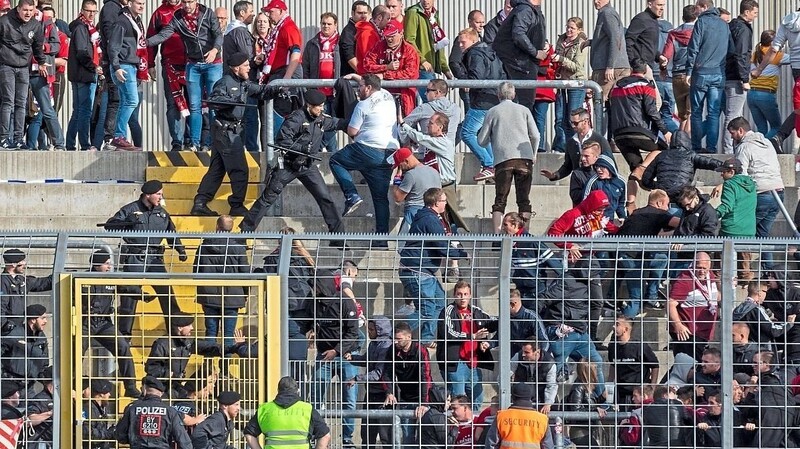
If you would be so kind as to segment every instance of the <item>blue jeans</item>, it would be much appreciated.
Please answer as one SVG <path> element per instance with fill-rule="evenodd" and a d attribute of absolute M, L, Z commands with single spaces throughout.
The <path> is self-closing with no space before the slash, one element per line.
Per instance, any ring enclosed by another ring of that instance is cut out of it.
<path fill-rule="evenodd" d="M 423 206 L 405 206 L 403 220 L 398 234 L 406 234 L 409 230 L 414 217 L 417 213 L 417 212 L 423 208 Z"/>
<path fill-rule="evenodd" d="M 222 78 L 223 72 L 222 64 L 208 63 L 188 63 L 186 66 L 186 78 L 189 108 L 190 110 L 189 123 L 191 144 L 196 146 L 200 145 L 203 124 L 202 109 L 202 101 L 205 95 L 209 95 L 213 89 L 215 83 Z M 214 114 L 212 110 L 208 112 L 210 122 L 214 120 Z"/>
<path fill-rule="evenodd" d="M 26 133 L 26 148 L 33 150 L 46 151 L 48 146 L 48 140 L 46 135 L 41 130 L 43 119 L 41 111 L 40 111 L 30 120 Z"/>
<path fill-rule="evenodd" d="M 316 363 L 316 368 L 313 387 L 312 399 L 315 409 L 320 410 L 322 405 L 325 403 L 327 390 L 333 376 L 337 375 L 339 379 L 339 384 L 336 388 L 342 388 L 341 399 L 341 404 L 333 404 L 334 408 L 340 405 L 343 410 L 355 410 L 358 396 L 358 384 L 354 384 L 351 388 L 347 384 L 348 381 L 356 376 L 359 372 L 358 368 L 349 362 L 342 360 L 341 357 L 336 357 L 330 361 L 322 361 L 318 355 Z M 355 428 L 355 418 L 343 418 L 342 440 L 352 440 Z"/>
<path fill-rule="evenodd" d="M 324 148 L 330 153 L 334 153 L 338 150 L 337 131 L 327 131 L 323 133 L 323 139 L 322 143 Z M 333 110 L 334 98 L 329 96 L 324 105 L 324 109 L 325 113 L 333 116 Z"/>
<path fill-rule="evenodd" d="M 541 136 L 538 151 L 545 151 L 545 140 L 544 136 L 545 134 L 546 120 L 550 102 L 540 101 L 535 101 L 532 107 L 532 115 L 533 115 L 535 124 Z"/>
<path fill-rule="evenodd" d="M 597 364 L 597 374 L 598 378 L 594 393 L 598 398 L 605 390 L 604 370 L 602 366 L 602 359 L 595 347 L 588 334 L 577 332 L 572 332 L 566 335 L 562 338 L 558 338 L 555 334 L 556 326 L 549 326 L 547 331 L 551 342 L 550 348 L 557 364 L 557 370 L 561 372 L 565 371 L 567 359 L 571 357 L 577 360 L 583 359 L 587 359 Z"/>
<path fill-rule="evenodd" d="M 430 72 L 423 70 L 420 66 L 419 75 L 419 80 L 431 80 L 435 78 L 435 72 Z M 428 101 L 426 95 L 427 88 L 421 87 L 417 89 L 419 97 L 421 97 L 422 103 L 427 103 Z M 456 124 L 451 125 L 456 127 Z"/>
<path fill-rule="evenodd" d="M 128 127 L 131 134 L 131 142 L 137 147 L 141 148 L 143 144 L 143 131 L 139 119 L 139 113 L 141 105 L 140 101 L 134 109 L 128 122 Z M 137 82 L 137 90 L 139 98 L 143 98 L 143 88 L 142 83 Z"/>
<path fill-rule="evenodd" d="M 121 81 L 117 78 L 116 73 L 111 74 L 114 82 L 118 89 L 120 98 L 119 109 L 117 114 L 115 132 L 115 138 L 123 138 L 127 139 L 128 123 L 139 103 L 139 99 L 137 85 L 137 69 L 134 65 L 128 64 L 123 64 L 119 67 L 125 72 L 125 82 Z"/>
<path fill-rule="evenodd" d="M 480 368 L 470 368 L 466 362 L 458 362 L 456 370 L 452 372 L 448 371 L 445 376 L 450 396 L 465 395 L 471 400 L 473 410 L 479 410 L 482 405 L 483 396 L 482 375 Z"/>
<path fill-rule="evenodd" d="M 473 154 L 475 155 L 482 167 L 493 167 L 493 156 L 492 149 L 490 144 L 485 147 L 480 146 L 477 139 L 477 135 L 483 124 L 488 110 L 470 108 L 466 113 L 462 124 L 461 133 L 461 138 Z"/>
<path fill-rule="evenodd" d="M 413 271 L 400 268 L 400 279 L 405 291 L 405 297 L 413 300 L 417 307 L 416 312 L 408 317 L 410 324 L 418 321 L 420 329 L 420 344 L 427 344 L 436 340 L 437 326 L 437 321 L 441 312 L 445 307 L 445 291 L 435 276 L 425 273 Z"/>
<path fill-rule="evenodd" d="M 664 80 L 658 80 L 658 77 L 655 82 L 662 100 L 662 105 L 660 112 L 663 121 L 669 132 L 674 134 L 679 128 L 679 126 L 674 119 L 673 114 L 676 103 L 673 88 L 672 79 Z"/>
<path fill-rule="evenodd" d="M 219 334 L 219 328 L 221 321 L 223 327 L 224 347 L 229 349 L 234 343 L 234 332 L 239 316 L 238 309 L 227 307 L 223 309 L 218 307 L 203 305 L 204 318 L 205 324 L 205 333 L 206 339 L 212 343 L 216 343 L 216 338 Z"/>
<path fill-rule="evenodd" d="M 329 163 L 332 172 L 344 195 L 346 200 L 352 200 L 358 193 L 349 170 L 357 170 L 363 175 L 371 194 L 375 210 L 376 233 L 389 233 L 389 214 L 388 187 L 392 171 L 392 167 L 386 162 L 387 150 L 368 146 L 360 143 L 353 143 L 346 146 L 331 157 Z"/>
<path fill-rule="evenodd" d="M 553 152 L 564 152 L 567 139 L 571 139 L 575 133 L 570 122 L 571 116 L 571 112 L 583 106 L 585 98 L 585 89 L 569 89 L 567 90 L 557 90 L 555 105 L 555 113 L 554 136 L 552 147 Z M 542 136 L 544 135 L 544 129 L 540 128 L 539 131 Z"/>
<path fill-rule="evenodd" d="M 97 83 L 80 83 L 72 82 L 73 102 L 73 107 L 71 116 L 67 127 L 66 146 L 69 149 L 74 149 L 76 137 L 80 145 L 81 149 L 87 149 L 92 146 L 90 136 L 90 123 Z"/>
<path fill-rule="evenodd" d="M 719 139 L 720 114 L 723 89 L 725 80 L 723 75 L 719 74 L 714 75 L 694 74 L 691 78 L 690 95 L 691 111 L 692 109 L 691 120 L 692 142 L 693 150 L 698 151 L 702 148 L 702 138 L 706 137 L 706 153 L 716 153 L 717 144 Z M 707 107 L 706 119 L 703 120 L 703 109 Z"/>
<path fill-rule="evenodd" d="M 624 275 L 629 296 L 628 304 L 623 310 L 623 314 L 631 319 L 639 313 L 641 307 L 642 293 L 642 285 L 645 284 L 645 298 L 649 301 L 657 301 L 659 283 L 663 276 L 668 264 L 668 255 L 665 253 L 645 253 L 646 260 L 632 258 L 627 255 L 621 255 L 617 266 L 625 270 Z M 644 272 L 643 266 L 647 267 L 647 273 Z"/>
<path fill-rule="evenodd" d="M 183 143 L 185 128 L 183 124 L 183 118 L 178 109 L 168 84 L 166 68 L 162 60 L 161 71 L 166 107 L 166 113 L 167 127 L 170 135 L 172 147 L 182 147 Z"/>
<path fill-rule="evenodd" d="M 65 140 L 63 131 L 52 103 L 50 91 L 50 86 L 47 81 L 46 77 L 38 76 L 30 76 L 30 88 L 32 93 L 38 104 L 39 110 L 42 120 L 49 131 L 49 135 L 53 140 L 53 145 L 58 148 L 65 148 Z M 39 133 L 35 128 L 32 133 L 29 129 L 28 136 L 28 143 L 33 136 L 34 145 L 27 145 L 32 149 L 36 147 L 35 143 Z"/>
<path fill-rule="evenodd" d="M 773 137 L 778 131 L 782 123 L 781 117 L 777 102 L 777 94 L 770 92 L 750 89 L 747 94 L 747 103 L 751 112 L 756 131 L 762 133 L 768 138 Z"/>
<path fill-rule="evenodd" d="M 259 109 L 256 107 L 249 107 L 245 109 L 243 116 L 243 134 L 244 144 L 246 151 L 255 152 L 259 151 L 260 147 L 260 134 L 261 126 L 259 122 Z M 251 97 L 247 97 L 247 103 L 253 105 L 258 105 L 258 99 Z"/>
<path fill-rule="evenodd" d="M 756 237 L 769 237 L 773 225 L 778 213 L 780 212 L 780 207 L 771 191 L 757 194 L 756 215 Z M 764 269 L 772 269 L 773 256 L 772 251 L 766 250 L 761 253 L 761 262 Z M 782 203 L 784 200 L 784 190 L 777 192 Z"/>

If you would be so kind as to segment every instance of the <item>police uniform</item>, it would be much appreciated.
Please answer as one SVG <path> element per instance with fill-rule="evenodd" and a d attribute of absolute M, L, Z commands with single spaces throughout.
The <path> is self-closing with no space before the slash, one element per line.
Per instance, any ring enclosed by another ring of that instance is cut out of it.
<path fill-rule="evenodd" d="M 233 428 L 235 422 L 227 416 L 222 410 L 218 410 L 207 417 L 203 422 L 196 426 L 191 438 L 194 449 L 220 449 L 233 448 L 226 443 Z M 241 398 L 238 393 L 230 391 L 224 391 L 219 394 L 218 399 L 219 405 L 229 406 L 238 402 Z"/>
<path fill-rule="evenodd" d="M 108 409 L 93 399 L 84 401 L 83 410 L 83 445 L 84 449 L 110 449 L 112 445 L 111 441 L 115 440 L 115 425 L 109 425 L 107 421 L 109 417 Z M 91 392 L 92 396 L 109 393 L 112 391 L 113 387 L 109 381 L 102 379 L 93 379 L 91 382 Z"/>
<path fill-rule="evenodd" d="M 26 276 L 21 274 L 15 274 L 4 271 L 0 276 L 0 328 L 6 333 L 11 327 L 23 325 L 25 317 L 25 308 L 28 301 L 27 293 L 48 291 L 52 289 L 52 275 L 45 277 Z M 18 264 L 26 259 L 25 253 L 17 249 L 9 249 L 3 253 L 4 264 Z"/>
<path fill-rule="evenodd" d="M 287 116 L 281 127 L 276 140 L 277 145 L 297 151 L 299 154 L 287 152 L 283 157 L 283 163 L 271 170 L 265 182 L 266 187 L 259 198 L 246 215 L 239 227 L 244 231 L 254 231 L 269 208 L 279 196 L 286 185 L 297 177 L 317 202 L 330 233 L 343 233 L 342 217 L 337 210 L 318 168 L 310 157 L 319 153 L 322 148 L 325 132 L 345 129 L 348 123 L 346 120 L 332 117 L 323 113 L 316 117 L 311 116 L 306 107 L 294 111 Z M 305 95 L 307 105 L 323 105 L 327 96 L 316 90 L 309 90 Z"/>
<path fill-rule="evenodd" d="M 151 207 L 144 202 L 144 195 L 157 193 L 163 186 L 160 181 L 150 180 L 143 184 L 141 190 L 143 195 L 140 199 L 124 206 L 111 218 L 105 224 L 105 230 L 115 230 L 177 232 L 168 212 L 159 205 Z M 163 258 L 164 248 L 161 244 L 162 237 L 135 237 L 127 236 L 123 238 L 124 244 L 121 249 L 121 257 L 124 272 L 147 273 L 167 273 Z M 134 288 L 131 295 L 123 295 L 120 301 L 118 324 L 119 331 L 126 336 L 131 335 L 136 307 L 141 294 L 140 290 Z M 176 299 L 168 286 L 153 286 L 159 300 L 165 319 L 172 313 L 180 310 Z M 167 243 L 178 252 L 182 261 L 186 260 L 186 252 L 180 238 L 169 238 Z"/>
<path fill-rule="evenodd" d="M 19 380 L 26 387 L 31 388 L 36 380 L 42 377 L 46 367 L 50 364 L 47 336 L 41 329 L 32 329 L 29 324 L 29 320 L 40 317 L 46 313 L 46 308 L 38 303 L 26 307 L 26 315 L 27 319 L 24 325 L 15 327 L 0 339 L 2 350 L 2 377 L 6 379 L 10 378 Z"/>
<path fill-rule="evenodd" d="M 117 361 L 119 375 L 122 379 L 126 389 L 125 396 L 136 398 L 140 396 L 140 392 L 136 389 L 134 365 L 131 356 L 130 345 L 126 338 L 117 338 L 117 330 L 112 319 L 117 290 L 114 285 L 93 285 L 84 287 L 82 297 L 83 328 L 82 349 L 81 354 L 85 354 L 90 345 L 90 338 L 94 340 L 107 350 Z M 91 272 L 97 272 L 96 268 L 111 259 L 111 255 L 102 250 L 98 250 L 90 258 Z"/>
<path fill-rule="evenodd" d="M 486 449 L 550 449 L 554 447 L 552 436 L 548 426 L 548 417 L 534 409 L 531 399 L 535 393 L 530 385 L 522 383 L 517 383 L 512 388 L 512 406 L 508 409 L 498 411 L 494 421 L 488 431 L 486 439 Z"/>
<path fill-rule="evenodd" d="M 192 449 L 191 441 L 177 411 L 161 400 L 161 396 L 156 394 L 146 394 L 143 398 L 132 402 L 126 407 L 121 418 L 116 427 L 116 440 L 123 444 L 129 444 L 132 449 L 172 449 L 172 443 L 176 444 L 177 449 Z M 142 382 L 144 388 L 155 389 L 164 392 L 165 388 L 162 382 L 148 375 Z"/>
<path fill-rule="evenodd" d="M 28 400 L 27 409 L 28 416 L 45 413 L 49 411 L 53 411 L 54 403 L 53 395 L 46 385 L 53 383 L 52 366 L 48 366 L 42 374 L 43 378 L 48 380 L 42 382 L 45 387 L 43 390 Z M 33 427 L 33 435 L 29 435 L 28 439 L 29 443 L 29 449 L 41 449 L 53 447 L 53 418 L 52 414 L 48 419 Z"/>
<path fill-rule="evenodd" d="M 216 109 L 216 117 L 211 126 L 213 141 L 210 165 L 199 186 L 191 213 L 193 215 L 217 215 L 217 213 L 207 208 L 206 203 L 214 197 L 219 189 L 225 174 L 229 176 L 232 192 L 228 199 L 231 215 L 240 216 L 246 212 L 244 205 L 249 172 L 244 152 L 242 137 L 242 120 L 249 98 L 268 99 L 276 89 L 264 85 L 259 85 L 247 79 L 242 79 L 228 71 L 214 86 L 208 100 L 210 106 Z M 248 60 L 248 56 L 242 52 L 230 56 L 227 63 L 231 67 L 238 67 Z"/>

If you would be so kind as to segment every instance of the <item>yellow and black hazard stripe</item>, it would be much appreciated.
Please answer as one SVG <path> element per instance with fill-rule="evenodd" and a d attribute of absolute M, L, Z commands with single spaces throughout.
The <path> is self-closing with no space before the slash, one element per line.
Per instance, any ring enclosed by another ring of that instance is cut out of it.
<path fill-rule="evenodd" d="M 210 164 L 211 156 L 211 152 L 169 151 L 163 151 L 159 152 L 148 152 L 148 167 L 208 167 Z M 259 167 L 258 159 L 259 157 L 258 153 L 254 154 L 249 152 L 245 152 L 248 167 L 253 168 Z"/>

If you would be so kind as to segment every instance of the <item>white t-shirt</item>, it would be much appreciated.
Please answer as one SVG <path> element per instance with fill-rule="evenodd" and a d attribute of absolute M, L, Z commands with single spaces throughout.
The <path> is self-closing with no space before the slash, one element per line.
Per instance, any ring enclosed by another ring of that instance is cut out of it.
<path fill-rule="evenodd" d="M 393 133 L 397 115 L 394 99 L 390 93 L 382 89 L 372 94 L 369 98 L 359 101 L 354 109 L 349 126 L 360 130 L 353 141 L 372 147 L 388 149 L 399 149 L 399 144 Z"/>

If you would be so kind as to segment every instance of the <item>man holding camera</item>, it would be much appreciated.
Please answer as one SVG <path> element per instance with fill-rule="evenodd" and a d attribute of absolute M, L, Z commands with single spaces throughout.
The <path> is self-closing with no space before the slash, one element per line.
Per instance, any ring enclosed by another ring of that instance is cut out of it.
<path fill-rule="evenodd" d="M 346 120 L 333 117 L 322 113 L 327 96 L 317 90 L 310 90 L 305 93 L 306 107 L 294 111 L 287 116 L 280 129 L 275 144 L 289 151 L 278 149 L 283 153 L 278 160 L 278 166 L 272 169 L 265 181 L 266 187 L 259 198 L 248 212 L 239 227 L 243 232 L 254 231 L 270 206 L 278 197 L 286 185 L 296 178 L 306 187 L 318 204 L 330 233 L 343 233 L 342 221 L 318 168 L 313 163 L 323 144 L 323 134 L 328 131 L 343 130 L 349 125 Z"/>

